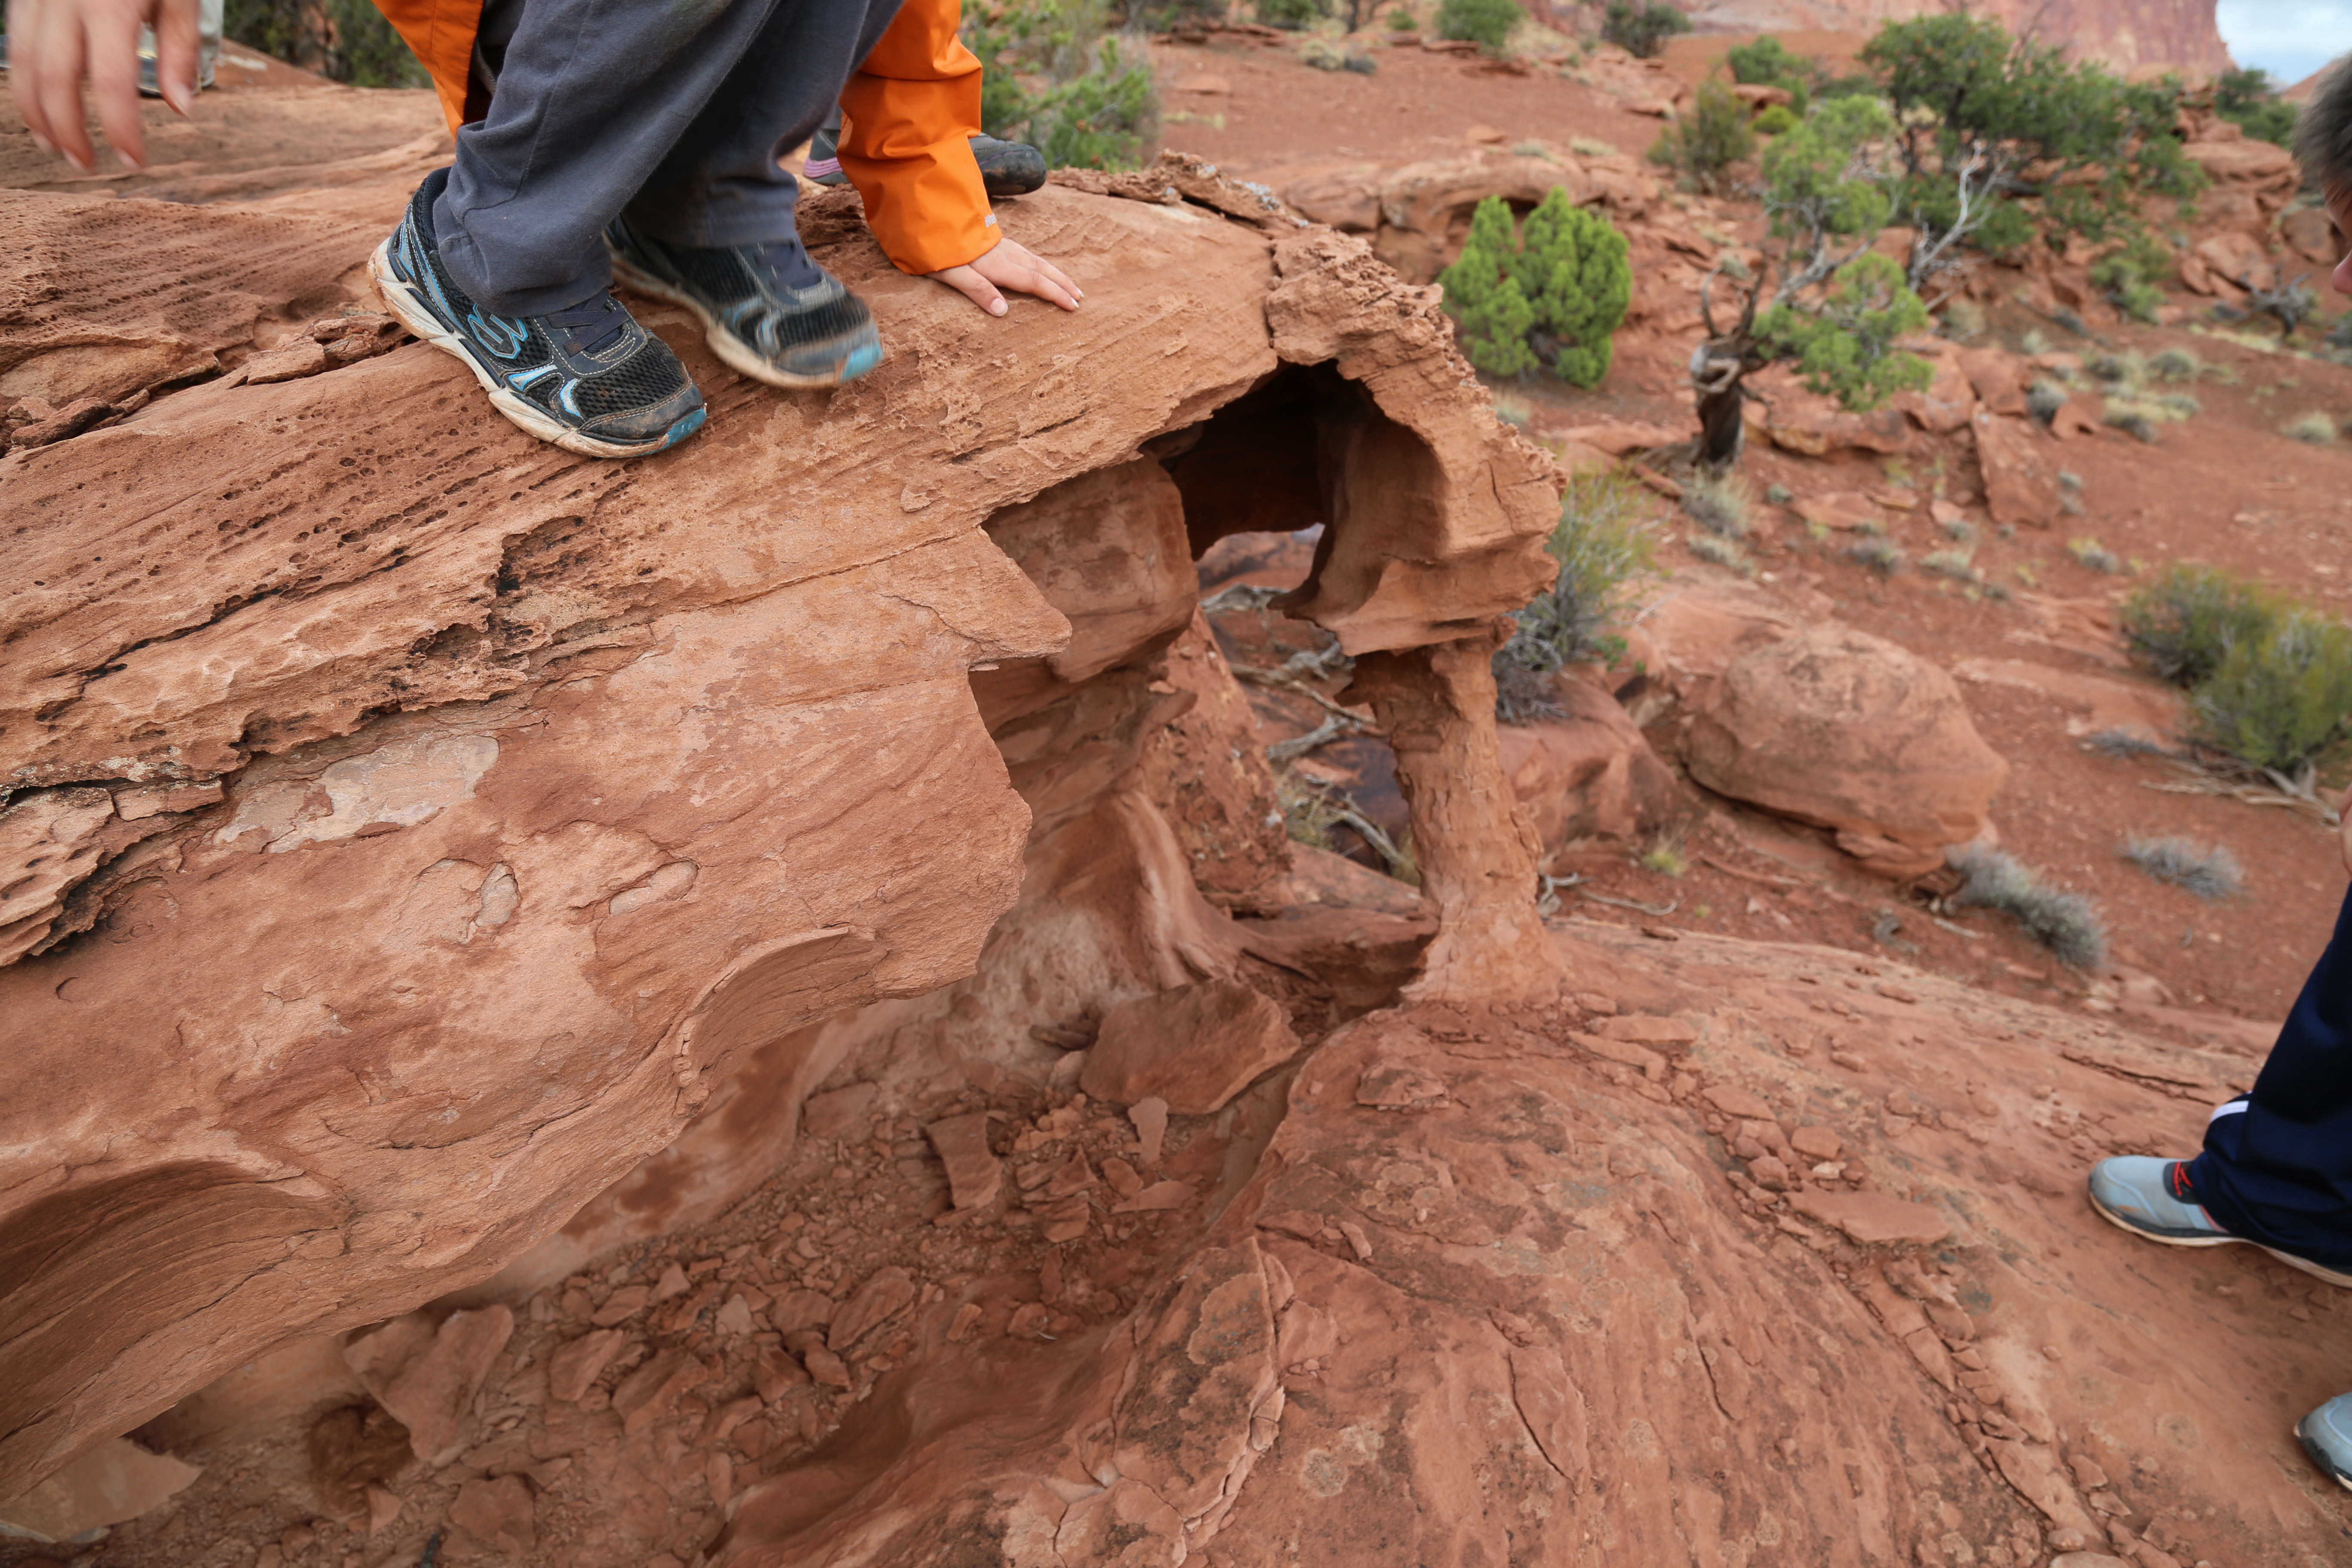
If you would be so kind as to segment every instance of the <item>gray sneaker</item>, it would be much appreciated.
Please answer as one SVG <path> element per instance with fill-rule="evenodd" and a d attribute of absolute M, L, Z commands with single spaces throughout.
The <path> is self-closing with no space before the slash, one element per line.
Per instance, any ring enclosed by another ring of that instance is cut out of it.
<path fill-rule="evenodd" d="M 2352 1277 L 2305 1258 L 2227 1232 L 2199 1205 L 2187 1173 L 2188 1163 L 2142 1155 L 2105 1159 L 2093 1168 L 2087 1187 L 2093 1208 L 2112 1224 L 2143 1238 L 2171 1246 L 2200 1247 L 2248 1242 L 2295 1268 L 2338 1287 L 2352 1288 Z"/>
<path fill-rule="evenodd" d="M 2316 1466 L 2347 1489 L 2352 1489 L 2352 1393 L 2336 1397 L 2311 1412 L 2296 1426 L 2295 1434 L 2305 1450 Z"/>

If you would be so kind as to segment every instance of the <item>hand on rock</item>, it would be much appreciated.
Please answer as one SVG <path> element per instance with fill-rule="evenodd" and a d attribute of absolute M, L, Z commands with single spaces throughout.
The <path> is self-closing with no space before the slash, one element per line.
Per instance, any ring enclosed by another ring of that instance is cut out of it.
<path fill-rule="evenodd" d="M 20 111 L 33 138 L 44 150 L 58 151 L 86 174 L 95 169 L 95 154 L 86 121 L 80 84 L 87 75 L 102 130 L 127 167 L 141 167 L 145 154 L 139 97 L 138 34 L 142 24 L 152 25 L 155 32 L 159 86 L 166 104 L 184 116 L 193 110 L 197 66 L 199 0 L 8 0 L 9 72 Z"/>
<path fill-rule="evenodd" d="M 1085 294 L 1066 274 L 1018 243 L 1005 237 L 971 262 L 928 275 L 963 294 L 989 314 L 1001 317 L 1009 310 L 1001 291 L 1005 289 L 1034 295 L 1069 310 L 1076 310 Z"/>

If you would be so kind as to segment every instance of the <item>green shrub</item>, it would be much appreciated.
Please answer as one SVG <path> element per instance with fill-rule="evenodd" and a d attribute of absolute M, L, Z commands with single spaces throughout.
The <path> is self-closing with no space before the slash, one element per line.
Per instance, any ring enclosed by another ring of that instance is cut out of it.
<path fill-rule="evenodd" d="M 1734 80 L 1741 84 L 1781 87 L 1792 92 L 1794 113 L 1801 118 L 1811 99 L 1810 79 L 1818 70 L 1818 63 L 1790 52 L 1776 35 L 1762 35 L 1750 43 L 1733 47 L 1726 55 Z"/>
<path fill-rule="evenodd" d="M 1690 19 L 1676 6 L 1656 0 L 1643 5 L 1633 0 L 1610 0 L 1602 25 L 1602 37 L 1641 58 L 1655 58 L 1661 51 L 1667 37 L 1691 30 Z"/>
<path fill-rule="evenodd" d="M 2120 248 L 2095 263 L 2090 273 L 2090 282 L 2124 313 L 2143 322 L 2155 323 L 2165 298 L 2161 285 L 2176 276 L 2176 263 L 2171 250 L 2161 240 L 2143 230 Z"/>
<path fill-rule="evenodd" d="M 1767 108 L 1754 119 L 1752 129 L 1758 135 L 1777 136 L 1796 129 L 1801 121 L 1800 116 L 1789 106 L 1777 104 Z"/>
<path fill-rule="evenodd" d="M 2255 766 L 2291 773 L 2314 760 L 2343 735 L 2347 716 L 2352 716 L 2352 627 L 2306 610 L 2290 608 L 2229 648 L 2213 676 L 2191 691 L 2189 700 L 2202 742 Z"/>
<path fill-rule="evenodd" d="M 1488 55 L 1501 55 L 1514 29 L 1525 19 L 1525 11 L 1517 0 L 1444 0 L 1437 17 L 1437 29 L 1443 39 L 1476 41 Z"/>
<path fill-rule="evenodd" d="M 1320 0 L 1255 0 L 1254 8 L 1257 20 L 1263 24 L 1288 30 L 1302 29 L 1320 18 L 1324 13 Z"/>
<path fill-rule="evenodd" d="M 2214 80 L 2215 108 L 2221 117 L 2237 123 L 2248 136 L 2284 146 L 2291 145 L 2297 115 L 2296 106 L 2279 100 L 2274 84 L 2265 70 L 2256 68 L 2225 71 Z"/>
<path fill-rule="evenodd" d="M 1776 357 L 1794 359 L 1809 387 L 1860 412 L 1874 409 L 1900 393 L 1924 389 L 1933 381 L 1932 368 L 1918 356 L 1894 352 L 1895 340 L 1926 330 L 1931 320 L 1922 301 L 1906 284 L 1900 266 L 1883 255 L 1869 251 L 1835 272 L 1819 310 L 1807 311 L 1779 305 L 1758 319 L 1758 337 Z"/>
<path fill-rule="evenodd" d="M 2213 567 L 2181 563 L 2125 600 L 2118 619 L 2126 642 L 2136 658 L 2158 678 L 2191 689 L 2216 674 L 2231 648 L 2257 633 L 2276 614 L 2273 602 L 2257 589 Z"/>
<path fill-rule="evenodd" d="M 2095 905 L 2083 895 L 2045 887 L 2035 873 L 2006 853 L 1979 844 L 1970 846 L 1952 862 L 1965 880 L 1951 900 L 1956 905 L 1987 907 L 2009 914 L 2031 938 L 2050 950 L 2063 963 L 2078 969 L 2094 969 L 2105 963 L 2107 934 Z"/>
<path fill-rule="evenodd" d="M 1508 265 L 1535 314 L 1533 342 L 1557 376 L 1588 391 L 1601 384 L 1613 361 L 1613 336 L 1631 307 L 1632 279 L 1628 241 L 1599 210 L 1573 205 L 1563 188 L 1554 187 L 1526 220 L 1518 251 Z"/>
<path fill-rule="evenodd" d="M 367 0 L 225 0 L 224 37 L 338 81 L 366 88 L 420 88 L 431 85 L 430 76 L 383 15 Z"/>
<path fill-rule="evenodd" d="M 1385 19 L 1390 30 L 1400 32 L 1416 31 L 1420 24 L 1415 15 L 1408 9 L 1398 7 L 1391 11 Z"/>
<path fill-rule="evenodd" d="M 1156 80 L 1149 58 L 1131 40 L 1106 35 L 1108 14 L 1101 0 L 1009 0 L 990 16 L 976 6 L 966 12 L 962 37 L 982 65 L 981 112 L 983 129 L 991 135 L 1028 142 L 1039 147 L 1050 165 L 1118 168 L 1137 167 L 1145 148 L 1158 134 L 1160 108 Z"/>
<path fill-rule="evenodd" d="M 1474 366 L 1491 374 L 1512 375 L 1535 368 L 1538 362 L 1528 341 L 1536 322 L 1536 313 L 1511 268 L 1517 252 L 1509 207 L 1500 197 L 1487 197 L 1476 205 L 1461 256 L 1439 275 L 1446 310 L 1460 323 L 1462 350 Z"/>
<path fill-rule="evenodd" d="M 1675 169 L 1700 189 L 1715 193 L 1732 166 L 1755 153 L 1756 135 L 1747 107 L 1722 82 L 1711 81 L 1701 86 L 1691 111 L 1670 121 L 1649 154 L 1654 161 Z"/>
<path fill-rule="evenodd" d="M 1627 241 L 1600 213 L 1573 205 L 1563 189 L 1555 188 L 1529 216 L 1516 239 L 1509 205 L 1496 196 L 1478 204 L 1461 258 L 1439 276 L 1447 309 L 1462 324 L 1464 352 L 1475 366 L 1492 374 L 1510 375 L 1545 365 L 1563 379 L 1589 390 L 1604 379 L 1613 356 L 1612 336 L 1630 305 L 1632 280 Z"/>
<path fill-rule="evenodd" d="M 1546 677 L 1570 664 L 1598 661 L 1612 663 L 1623 654 L 1624 642 L 1608 631 L 1635 583 L 1652 571 L 1651 537 L 1641 519 L 1644 505 L 1641 490 L 1622 473 L 1585 473 L 1572 477 L 1548 550 L 1559 565 L 1554 585 L 1516 615 L 1514 635 L 1494 657 L 1498 719 L 1519 725 L 1559 713 L 1546 695 Z"/>
<path fill-rule="evenodd" d="M 1955 12 L 1886 24 L 1858 58 L 1878 74 L 1902 127 L 1899 146 L 1907 185 L 1904 205 L 1931 239 L 1962 226 L 1958 172 L 1973 166 L 1978 184 L 1961 239 L 1993 255 L 2004 254 L 2042 231 L 2056 249 L 2069 234 L 2103 241 L 2134 226 L 2141 192 L 2185 197 L 2202 186 L 2203 175 L 2185 156 L 2177 129 L 2183 88 L 2177 79 L 2128 84 L 2095 64 L 2069 62 L 2057 47 L 2013 37 L 1998 21 Z"/>
<path fill-rule="evenodd" d="M 2339 434 L 2336 420 L 2323 411 L 2311 410 L 2282 426 L 2282 433 L 2295 440 L 2316 446 L 2335 445 Z"/>

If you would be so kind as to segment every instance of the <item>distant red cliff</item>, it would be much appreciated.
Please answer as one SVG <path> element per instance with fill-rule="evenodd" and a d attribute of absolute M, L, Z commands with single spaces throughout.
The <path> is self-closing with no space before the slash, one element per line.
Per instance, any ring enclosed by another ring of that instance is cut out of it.
<path fill-rule="evenodd" d="M 2170 67 L 2190 76 L 2208 76 L 2231 68 L 2232 62 L 2218 29 L 2214 0 L 1979 0 L 1970 9 L 2000 20 L 2013 31 L 2031 30 L 2043 39 L 2062 45 L 2072 58 L 2102 59 L 2118 70 Z M 1870 34 L 1885 21 L 1905 19 L 1945 10 L 1943 0 L 1717 0 L 1685 5 L 1700 32 L 1780 31 L 1794 28 Z"/>

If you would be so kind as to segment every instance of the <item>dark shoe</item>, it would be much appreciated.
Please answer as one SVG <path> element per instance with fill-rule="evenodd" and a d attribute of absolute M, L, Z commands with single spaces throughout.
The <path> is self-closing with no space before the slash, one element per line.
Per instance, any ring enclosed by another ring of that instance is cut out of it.
<path fill-rule="evenodd" d="M 723 362 L 745 375 L 784 388 L 814 388 L 844 384 L 875 369 L 886 357 L 869 309 L 807 256 L 796 239 L 770 245 L 708 247 L 672 245 L 646 237 L 625 219 L 616 219 L 606 232 L 617 278 L 632 289 L 687 306 L 703 321 L 710 348 Z"/>
<path fill-rule="evenodd" d="M 1023 195 L 1037 190 L 1046 182 L 1047 171 L 1043 153 L 1032 145 L 1004 141 L 985 134 L 970 138 L 971 147 L 982 174 L 985 192 L 992 198 Z M 803 176 L 821 185 L 836 186 L 848 183 L 838 159 L 837 132 L 821 129 L 814 136 Z"/>
<path fill-rule="evenodd" d="M 1021 195 L 1038 190 L 1047 180 L 1045 158 L 1037 147 L 982 135 L 970 138 L 971 149 L 982 171 L 986 193 L 992 198 Z"/>
<path fill-rule="evenodd" d="M 815 132 L 812 139 L 811 149 L 803 172 L 803 177 L 822 185 L 839 186 L 848 183 L 838 159 L 838 132 L 825 127 Z"/>
<path fill-rule="evenodd" d="M 371 271 L 391 311 L 416 336 L 460 360 L 475 373 L 498 411 L 523 430 L 565 449 L 597 458 L 628 458 L 660 451 L 699 430 L 708 414 L 700 394 L 671 349 L 636 322 L 607 289 L 562 310 L 538 316 L 507 317 L 486 313 L 455 285 L 439 261 L 430 212 L 448 176 L 445 169 L 433 172 L 415 196 L 401 224 L 372 258 Z"/>

